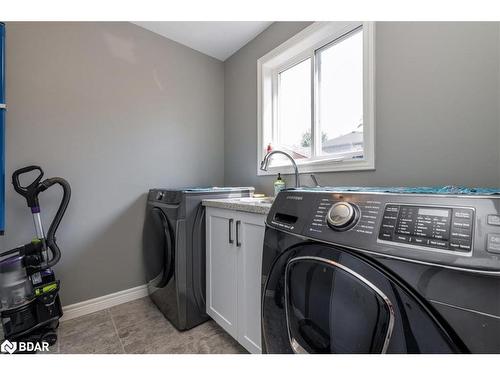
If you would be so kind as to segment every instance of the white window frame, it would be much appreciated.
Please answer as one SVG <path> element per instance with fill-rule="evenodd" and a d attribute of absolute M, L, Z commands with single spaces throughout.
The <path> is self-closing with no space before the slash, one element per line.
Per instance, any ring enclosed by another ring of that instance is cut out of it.
<path fill-rule="evenodd" d="M 306 59 L 311 57 L 312 67 L 311 72 L 314 83 L 312 90 L 313 99 L 312 105 L 318 106 L 317 93 L 317 84 L 315 52 L 328 44 L 359 27 L 363 27 L 363 142 L 364 150 L 362 159 L 341 159 L 333 157 L 301 160 L 296 160 L 300 173 L 375 170 L 375 74 L 375 27 L 374 22 L 315 22 L 279 46 L 262 57 L 257 62 L 258 90 L 258 126 L 257 175 L 273 175 L 279 172 L 286 174 L 293 174 L 293 166 L 281 165 L 269 166 L 268 171 L 260 170 L 260 164 L 265 155 L 265 147 L 273 135 L 266 134 L 271 130 L 276 135 L 278 125 L 277 96 L 278 77 L 279 73 Z M 313 125 L 311 137 L 316 137 L 314 144 L 319 147 L 320 136 L 315 134 Z M 317 108 L 312 108 L 312 123 L 314 118 Z"/>

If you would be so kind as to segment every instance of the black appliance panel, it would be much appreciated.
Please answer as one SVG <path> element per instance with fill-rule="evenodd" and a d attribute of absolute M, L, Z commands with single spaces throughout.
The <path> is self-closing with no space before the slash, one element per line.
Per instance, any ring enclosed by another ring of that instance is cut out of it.
<path fill-rule="evenodd" d="M 420 246 L 452 251 L 458 251 L 466 253 L 470 253 L 472 249 L 472 238 L 474 218 L 474 211 L 472 208 L 432 206 L 418 206 L 398 204 L 386 204 L 380 226 L 378 238 L 384 241 L 391 241 Z"/>
<path fill-rule="evenodd" d="M 500 219 L 496 222 L 490 218 L 500 217 L 500 196 L 455 196 L 404 194 L 377 194 L 291 189 L 282 192 L 278 195 L 267 217 L 267 226 L 312 240 L 340 245 L 374 254 L 466 271 L 500 275 Z M 328 226 L 327 217 L 330 209 L 336 202 L 349 202 L 360 213 L 354 225 L 345 231 L 337 231 Z M 427 218 L 432 222 L 440 220 L 440 224 L 429 225 Z M 398 212 L 389 212 L 395 208 Z M 392 220 L 383 220 L 384 216 Z M 437 230 L 442 227 L 444 232 Z M 424 215 L 419 215 L 420 209 Z M 290 218 L 295 220 L 292 224 Z M 424 220 L 418 220 L 419 216 Z"/>

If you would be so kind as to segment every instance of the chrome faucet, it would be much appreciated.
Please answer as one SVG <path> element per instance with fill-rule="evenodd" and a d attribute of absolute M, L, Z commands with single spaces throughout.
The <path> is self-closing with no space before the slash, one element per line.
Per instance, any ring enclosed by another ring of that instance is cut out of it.
<path fill-rule="evenodd" d="M 260 169 L 267 172 L 268 168 L 269 162 L 272 155 L 276 154 L 280 154 L 284 155 L 289 158 L 294 168 L 295 174 L 295 187 L 298 188 L 300 187 L 299 174 L 298 168 L 296 163 L 292 156 L 289 154 L 283 151 L 278 150 L 274 150 L 267 153 L 261 163 Z"/>

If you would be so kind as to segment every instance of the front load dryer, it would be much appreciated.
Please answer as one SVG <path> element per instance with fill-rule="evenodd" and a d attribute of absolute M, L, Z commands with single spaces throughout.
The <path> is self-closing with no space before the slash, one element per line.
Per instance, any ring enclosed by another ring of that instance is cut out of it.
<path fill-rule="evenodd" d="M 143 234 L 143 255 L 149 296 L 164 315 L 178 330 L 187 330 L 209 319 L 206 313 L 205 300 L 205 210 L 201 203 L 203 199 L 247 197 L 253 194 L 254 189 L 250 187 L 239 187 L 217 188 L 160 189 L 149 190 Z"/>
<path fill-rule="evenodd" d="M 267 218 L 263 251 L 262 282 L 262 346 L 265 353 L 500 353 L 500 196 L 489 190 L 467 190 L 395 189 L 317 188 L 313 189 L 290 189 L 279 193 Z"/>

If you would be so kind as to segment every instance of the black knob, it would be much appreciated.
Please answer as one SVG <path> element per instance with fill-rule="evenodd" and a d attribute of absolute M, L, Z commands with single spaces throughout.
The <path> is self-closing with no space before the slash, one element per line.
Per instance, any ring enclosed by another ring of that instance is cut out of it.
<path fill-rule="evenodd" d="M 327 222 L 330 227 L 335 230 L 340 231 L 344 231 L 349 229 L 353 227 L 357 222 L 359 218 L 359 212 L 358 208 L 354 204 L 347 202 L 337 202 L 330 208 L 327 214 Z"/>

